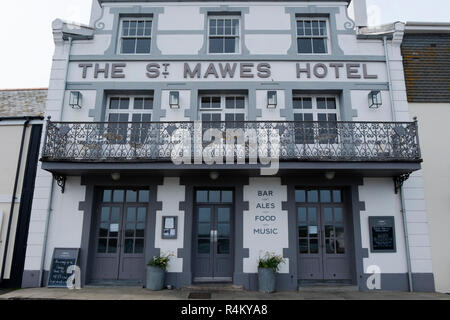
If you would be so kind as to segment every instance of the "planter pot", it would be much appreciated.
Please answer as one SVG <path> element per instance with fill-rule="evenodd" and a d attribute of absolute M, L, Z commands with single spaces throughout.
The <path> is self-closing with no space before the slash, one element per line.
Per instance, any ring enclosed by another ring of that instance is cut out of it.
<path fill-rule="evenodd" d="M 276 286 L 276 273 L 273 269 L 265 268 L 259 268 L 258 271 L 258 275 L 259 291 L 265 293 L 271 293 L 275 292 Z"/>
<path fill-rule="evenodd" d="M 154 291 L 158 291 L 163 289 L 164 288 L 165 276 L 165 270 L 161 268 L 157 267 L 148 266 L 147 268 L 146 287 L 149 290 Z"/>

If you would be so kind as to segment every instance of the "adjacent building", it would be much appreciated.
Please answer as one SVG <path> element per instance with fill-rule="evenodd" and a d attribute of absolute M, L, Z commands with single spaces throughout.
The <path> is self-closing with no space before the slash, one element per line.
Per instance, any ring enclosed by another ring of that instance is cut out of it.
<path fill-rule="evenodd" d="M 2 156 L 0 162 L 0 274 L 0 287 L 21 287 L 24 267 L 31 208 L 33 198 L 35 177 L 37 168 L 46 97 L 48 89 L 21 89 L 17 90 L 0 90 L 0 145 L 2 149 Z"/>
<path fill-rule="evenodd" d="M 300 286 L 326 283 L 354 285 L 361 289 L 434 291 L 434 287 L 417 122 L 410 119 L 400 46 L 405 32 L 402 22 L 368 29 L 365 2 L 360 0 L 310 1 L 94 1 L 89 27 L 56 20 L 53 24 L 55 47 L 46 111 L 47 120 L 36 181 L 23 280 L 23 287 L 46 286 L 55 248 L 78 249 L 82 284 L 144 283 L 146 263 L 156 254 L 173 253 L 166 282 L 178 288 L 205 282 L 228 282 L 252 290 L 257 288 L 257 260 L 268 252 L 282 255 L 286 260 L 278 276 L 278 290 L 295 290 Z"/>
<path fill-rule="evenodd" d="M 411 117 L 418 117 L 419 123 L 420 137 L 424 162 L 423 167 L 423 176 L 425 191 L 426 208 L 430 227 L 431 252 L 432 256 L 436 290 L 442 292 L 450 292 L 450 252 L 446 246 L 450 241 L 448 230 L 450 223 L 450 165 L 448 160 L 450 156 L 450 132 L 446 120 L 450 115 L 450 24 L 438 23 L 427 23 L 407 22 L 405 30 L 405 35 L 402 45 L 402 51 L 409 107 Z"/>

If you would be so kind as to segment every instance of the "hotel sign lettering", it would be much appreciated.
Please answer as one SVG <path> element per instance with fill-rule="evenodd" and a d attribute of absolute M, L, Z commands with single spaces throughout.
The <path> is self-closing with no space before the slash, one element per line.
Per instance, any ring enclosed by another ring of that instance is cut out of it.
<path fill-rule="evenodd" d="M 356 62 L 271 62 L 199 62 L 147 62 L 138 61 L 134 62 L 93 62 L 71 63 L 70 72 L 71 79 L 100 81 L 117 80 L 122 79 L 132 81 L 161 81 L 180 80 L 193 81 L 206 80 L 211 81 L 216 80 L 220 81 L 227 80 L 267 80 L 271 81 L 296 80 L 377 80 L 382 81 L 385 76 L 382 64 L 375 62 L 368 63 Z"/>

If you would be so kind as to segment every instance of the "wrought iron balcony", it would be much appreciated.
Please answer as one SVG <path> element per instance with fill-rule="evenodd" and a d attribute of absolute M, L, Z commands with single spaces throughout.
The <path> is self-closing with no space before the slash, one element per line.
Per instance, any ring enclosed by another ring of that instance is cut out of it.
<path fill-rule="evenodd" d="M 248 159 L 251 155 L 266 150 L 272 156 L 276 156 L 282 161 L 396 161 L 419 162 L 421 158 L 416 122 L 303 122 L 285 121 L 203 122 L 200 130 L 196 122 L 111 123 L 103 122 L 48 122 L 42 157 L 43 162 L 158 162 L 171 161 L 173 152 L 179 154 L 180 138 L 174 137 L 175 133 L 184 132 L 189 139 L 184 141 L 191 145 L 184 149 L 184 157 L 188 151 L 193 158 L 196 152 L 205 152 L 205 148 L 212 141 L 204 138 L 205 134 L 214 129 L 221 134 L 215 141 L 220 144 L 206 152 L 225 157 L 243 158 Z M 238 144 L 231 144 L 238 141 L 233 134 L 237 132 L 244 132 L 246 138 Z M 249 138 L 256 135 L 258 139 L 257 147 Z M 197 141 L 201 147 L 199 151 Z"/>

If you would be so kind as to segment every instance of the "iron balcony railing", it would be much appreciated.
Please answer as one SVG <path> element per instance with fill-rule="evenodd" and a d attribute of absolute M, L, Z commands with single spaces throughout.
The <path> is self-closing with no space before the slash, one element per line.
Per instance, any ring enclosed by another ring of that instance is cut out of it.
<path fill-rule="evenodd" d="M 209 122 L 198 123 L 192 122 L 111 123 L 104 122 L 53 122 L 48 120 L 46 134 L 41 161 L 103 162 L 171 161 L 174 154 L 194 157 L 198 153 L 218 156 L 248 159 L 256 154 L 276 156 L 283 161 L 420 161 L 421 156 L 418 138 L 417 122 L 306 122 L 282 121 Z M 244 140 L 235 137 L 235 133 L 244 132 Z M 207 137 L 210 132 L 215 132 L 215 141 Z M 214 147 L 208 147 L 212 141 L 219 143 Z M 258 138 L 255 144 L 253 138 Z"/>

